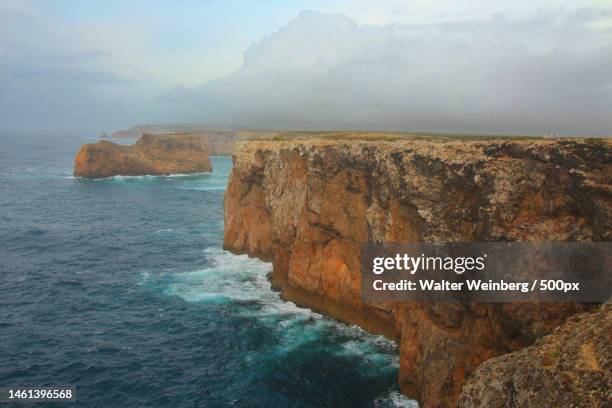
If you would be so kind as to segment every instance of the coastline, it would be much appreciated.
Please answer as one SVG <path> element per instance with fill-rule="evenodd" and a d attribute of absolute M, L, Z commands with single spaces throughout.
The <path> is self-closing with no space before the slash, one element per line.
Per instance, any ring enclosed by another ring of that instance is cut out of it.
<path fill-rule="evenodd" d="M 605 191 L 591 186 L 605 183 L 600 166 L 609 166 L 610 145 L 609 141 L 394 141 L 315 140 L 255 141 L 240 143 L 234 153 L 234 164 L 225 198 L 225 228 L 224 249 L 273 261 L 272 285 L 281 291 L 283 298 L 396 340 L 400 348 L 400 386 L 403 392 L 427 406 L 455 406 L 462 392 L 463 386 L 480 364 L 490 358 L 524 348 L 549 333 L 569 316 L 586 310 L 590 307 L 576 304 L 502 304 L 402 303 L 365 304 L 359 298 L 359 261 L 360 245 L 371 240 L 378 242 L 506 240 L 607 240 L 608 207 Z M 530 180 L 515 191 L 514 180 Z M 576 207 L 573 196 L 580 197 L 582 207 Z M 571 176 L 580 167 L 580 177 Z"/>

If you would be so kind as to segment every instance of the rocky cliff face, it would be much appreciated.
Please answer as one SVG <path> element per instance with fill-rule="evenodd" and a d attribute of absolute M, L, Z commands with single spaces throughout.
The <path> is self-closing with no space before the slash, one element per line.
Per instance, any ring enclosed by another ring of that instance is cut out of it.
<path fill-rule="evenodd" d="M 246 253 L 273 262 L 272 285 L 281 291 L 284 298 L 397 340 L 400 352 L 399 382 L 403 392 L 417 399 L 427 407 L 455 406 L 466 379 L 486 360 L 530 345 L 538 338 L 549 333 L 569 316 L 587 310 L 588 306 L 572 304 L 497 304 L 417 303 L 366 304 L 360 300 L 360 253 L 363 242 L 466 241 L 609 241 L 612 233 L 612 144 L 607 141 L 459 141 L 455 140 L 343 141 L 310 140 L 306 141 L 256 141 L 239 143 L 234 153 L 234 165 L 225 197 L 225 248 L 236 253 Z"/>
<path fill-rule="evenodd" d="M 120 145 L 105 141 L 94 144 L 83 145 L 75 158 L 74 167 L 74 175 L 79 177 L 96 178 L 107 177 L 117 175 L 160 175 L 178 173 L 208 172 L 212 170 L 210 158 L 210 148 L 203 138 L 191 135 L 151 135 L 145 134 L 132 146 Z"/>
<path fill-rule="evenodd" d="M 508 354 L 488 360 L 481 365 L 467 382 L 463 389 L 459 404 L 461 408 L 484 407 L 494 408 L 517 407 L 600 407 L 610 406 L 610 391 L 612 387 L 612 313 L 610 305 L 605 305 L 591 312 L 570 317 L 565 324 L 555 330 L 552 334 L 537 340 L 533 346 Z"/>

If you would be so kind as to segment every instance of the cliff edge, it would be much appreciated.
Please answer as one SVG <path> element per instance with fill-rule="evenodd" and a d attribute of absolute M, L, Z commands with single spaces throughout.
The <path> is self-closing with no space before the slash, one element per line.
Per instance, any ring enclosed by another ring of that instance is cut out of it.
<path fill-rule="evenodd" d="M 107 141 L 83 145 L 75 157 L 74 168 L 74 175 L 79 177 L 98 178 L 120 175 L 136 176 L 141 175 L 163 175 L 181 173 L 210 172 L 212 169 L 209 146 L 202 137 L 191 135 L 154 135 L 144 134 L 133 146 L 120 145 Z"/>
<path fill-rule="evenodd" d="M 293 140 L 239 142 L 233 154 L 234 165 L 225 195 L 225 224 L 224 247 L 235 253 L 246 253 L 273 262 L 272 283 L 286 299 L 396 340 L 400 351 L 399 383 L 402 391 L 428 407 L 455 407 L 464 385 L 480 364 L 491 358 L 527 347 L 572 316 L 593 306 L 573 304 L 494 303 L 482 304 L 437 303 L 364 303 L 360 297 L 360 256 L 362 243 L 371 242 L 602 241 L 609 241 L 612 233 L 612 142 L 605 140 L 378 140 Z"/>

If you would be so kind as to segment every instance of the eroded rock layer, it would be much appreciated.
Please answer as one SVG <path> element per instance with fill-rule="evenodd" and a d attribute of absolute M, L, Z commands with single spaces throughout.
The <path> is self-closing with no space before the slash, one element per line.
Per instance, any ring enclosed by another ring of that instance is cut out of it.
<path fill-rule="evenodd" d="M 517 407 L 601 407 L 610 406 L 612 398 L 609 394 L 612 389 L 612 311 L 610 305 L 605 305 L 591 312 L 570 317 L 564 324 L 549 335 L 537 340 L 533 346 L 489 360 L 481 364 L 463 388 L 459 403 L 461 408 L 484 407 L 494 408 Z"/>
<path fill-rule="evenodd" d="M 136 176 L 141 175 L 161 175 L 183 173 L 208 172 L 212 170 L 209 145 L 202 137 L 190 135 L 151 135 L 145 134 L 132 146 L 120 145 L 107 141 L 83 145 L 75 158 L 74 167 L 74 175 L 79 177 L 98 178 L 120 175 Z"/>
<path fill-rule="evenodd" d="M 304 140 L 300 141 L 255 141 L 238 143 L 233 158 L 234 164 L 225 198 L 225 248 L 236 253 L 246 253 L 273 262 L 272 282 L 284 298 L 347 322 L 357 324 L 374 333 L 382 333 L 398 342 L 400 353 L 399 383 L 403 392 L 417 399 L 427 407 L 455 406 L 466 379 L 486 360 L 530 345 L 538 338 L 549 333 L 569 316 L 587 310 L 589 306 L 572 304 L 493 304 L 419 303 L 365 304 L 360 298 L 360 250 L 364 242 L 465 241 L 609 241 L 612 233 L 612 150 L 609 141 L 471 141 L 455 140 L 347 141 Z"/>

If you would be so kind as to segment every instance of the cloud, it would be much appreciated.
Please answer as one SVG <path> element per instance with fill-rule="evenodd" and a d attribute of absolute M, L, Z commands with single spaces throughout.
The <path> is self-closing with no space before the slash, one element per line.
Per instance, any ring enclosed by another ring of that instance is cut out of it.
<path fill-rule="evenodd" d="M 118 67 L 108 63 L 113 50 L 109 48 L 100 48 L 96 42 L 84 41 L 82 34 L 83 24 L 77 23 L 70 26 L 63 24 L 56 18 L 42 12 L 39 6 L 29 2 L 4 2 L 0 7 L 0 127 L 7 129 L 29 128 L 38 130 L 87 129 L 101 129 L 111 123 L 131 123 L 137 116 L 128 109 L 130 102 L 140 96 L 132 97 L 139 80 L 125 75 Z"/>
<path fill-rule="evenodd" d="M 63 65 L 31 65 L 27 64 L 21 65 L 16 64 L 3 69 L 9 74 L 6 80 L 17 81 L 51 80 L 56 81 L 67 81 L 74 84 L 78 82 L 88 84 L 120 85 L 133 84 L 134 80 L 123 78 L 112 72 L 97 71 L 85 69 L 75 68 Z"/>
<path fill-rule="evenodd" d="M 245 52 L 243 65 L 233 74 L 194 89 L 178 88 L 161 98 L 159 112 L 165 112 L 166 119 L 258 127 L 320 129 L 346 128 L 470 132 L 521 133 L 609 134 L 612 130 L 612 29 L 609 24 L 612 10 L 588 9 L 569 11 L 561 9 L 543 9 L 528 17 L 497 14 L 485 19 L 414 24 L 359 25 L 344 15 L 331 15 L 308 11 L 302 13 L 283 28 L 254 44 Z"/>
<path fill-rule="evenodd" d="M 142 19 L 140 2 L 126 8 L 115 3 L 103 6 L 50 6 L 43 1 L 0 1 L 0 127 L 72 128 L 109 130 L 144 122 L 154 123 L 171 122 L 212 123 L 228 126 L 303 129 L 362 129 L 513 133 L 611 134 L 612 128 L 612 8 L 546 9 L 533 12 L 532 0 L 516 0 L 511 13 L 488 13 L 499 6 L 481 0 L 460 4 L 451 0 L 402 2 L 394 0 L 325 2 L 325 9 L 349 11 L 357 20 L 382 24 L 359 24 L 345 15 L 304 11 L 277 31 L 264 36 L 245 50 L 241 66 L 236 46 L 269 28 L 271 11 L 286 12 L 284 7 L 268 5 L 260 13 L 263 17 L 252 16 L 242 7 L 227 8 L 152 6 L 151 16 Z M 214 22 L 232 15 L 231 26 Z M 254 23 L 258 30 L 243 28 Z"/>

